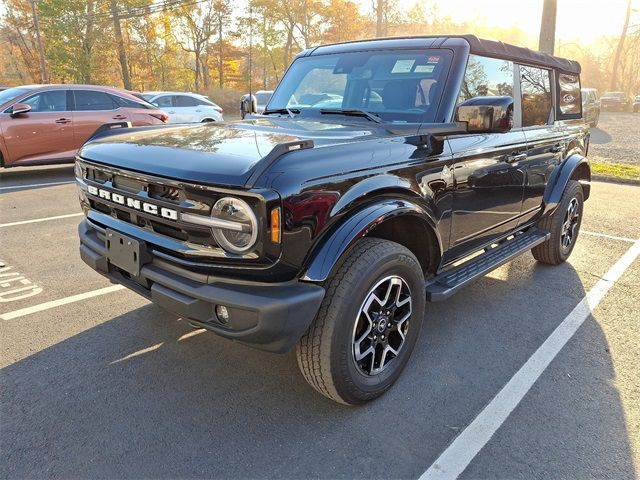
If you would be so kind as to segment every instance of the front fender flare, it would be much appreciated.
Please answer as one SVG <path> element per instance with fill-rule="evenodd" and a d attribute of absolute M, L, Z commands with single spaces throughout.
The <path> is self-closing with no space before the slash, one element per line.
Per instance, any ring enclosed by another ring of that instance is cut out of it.
<path fill-rule="evenodd" d="M 402 199 L 388 199 L 382 202 L 370 205 L 352 214 L 327 236 L 321 242 L 312 252 L 302 279 L 306 281 L 319 282 L 325 281 L 342 255 L 371 230 L 385 221 L 398 216 L 407 215 L 415 216 L 417 221 L 425 221 L 433 231 L 438 243 L 438 247 L 442 253 L 442 242 L 434 221 L 423 208 L 409 201 Z"/>
<path fill-rule="evenodd" d="M 583 182 L 590 182 L 591 176 L 589 163 L 586 157 L 578 153 L 574 153 L 565 160 L 552 175 L 552 177 L 548 183 L 544 196 L 544 210 L 543 214 L 547 214 L 556 208 L 560 201 L 567 184 L 574 174 L 580 168 L 586 168 L 588 173 L 587 178 L 580 180 Z"/>

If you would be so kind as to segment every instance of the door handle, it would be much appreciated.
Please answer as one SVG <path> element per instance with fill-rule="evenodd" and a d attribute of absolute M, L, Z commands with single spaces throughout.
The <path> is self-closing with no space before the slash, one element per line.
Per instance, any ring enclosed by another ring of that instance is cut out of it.
<path fill-rule="evenodd" d="M 504 161 L 507 163 L 512 164 L 522 161 L 526 160 L 527 158 L 527 153 L 515 154 L 516 153 L 512 154 L 505 155 Z"/>
<path fill-rule="evenodd" d="M 551 146 L 550 152 L 554 153 L 558 153 L 563 151 L 564 149 L 564 145 L 560 144 L 555 144 L 552 148 Z"/>
<path fill-rule="evenodd" d="M 125 115 L 119 115 L 121 114 L 117 115 L 116 115 L 112 117 L 113 119 L 118 120 L 123 120 L 127 118 Z"/>
<path fill-rule="evenodd" d="M 169 111 L 168 113 L 173 114 L 177 113 L 174 111 Z"/>
<path fill-rule="evenodd" d="M 64 124 L 71 123 L 71 120 L 66 118 L 62 118 L 55 120 L 55 123 L 60 124 Z"/>

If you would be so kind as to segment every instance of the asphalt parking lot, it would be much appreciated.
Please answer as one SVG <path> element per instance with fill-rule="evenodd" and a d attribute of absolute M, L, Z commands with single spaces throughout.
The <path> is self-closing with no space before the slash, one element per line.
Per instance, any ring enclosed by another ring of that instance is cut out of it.
<path fill-rule="evenodd" d="M 0 478 L 310 478 L 448 478 L 459 468 L 462 478 L 637 478 L 640 474 L 640 261 L 636 258 L 640 245 L 640 186 L 594 183 L 575 252 L 567 263 L 556 268 L 537 264 L 530 255 L 521 256 L 443 303 L 430 305 L 415 353 L 400 381 L 382 398 L 361 408 L 340 407 L 314 392 L 303 380 L 292 353 L 280 356 L 257 351 L 190 327 L 187 322 L 163 311 L 128 290 L 116 288 L 79 260 L 76 227 L 81 217 L 70 166 L 0 171 L 0 309 L 1 343 Z"/>

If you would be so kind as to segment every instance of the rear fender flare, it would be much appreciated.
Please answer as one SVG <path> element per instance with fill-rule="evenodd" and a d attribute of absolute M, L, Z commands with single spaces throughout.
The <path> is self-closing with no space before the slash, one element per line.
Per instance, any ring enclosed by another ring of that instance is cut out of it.
<path fill-rule="evenodd" d="M 560 201 L 567 184 L 574 176 L 574 174 L 581 173 L 578 177 L 579 181 L 584 185 L 590 185 L 591 175 L 590 167 L 587 158 L 578 153 L 574 153 L 567 158 L 555 171 L 552 175 L 545 192 L 544 197 L 544 213 L 545 215 L 555 210 Z M 588 197 L 588 191 L 586 197 Z"/>
<path fill-rule="evenodd" d="M 364 237 L 376 227 L 388 220 L 399 216 L 408 215 L 416 217 L 416 221 L 424 221 L 433 231 L 438 243 L 438 248 L 442 253 L 442 242 L 434 221 L 421 207 L 405 199 L 387 199 L 382 202 L 369 205 L 356 212 L 352 213 L 335 229 L 318 244 L 313 250 L 302 278 L 304 281 L 323 282 L 328 278 L 341 257 L 360 239 Z"/>

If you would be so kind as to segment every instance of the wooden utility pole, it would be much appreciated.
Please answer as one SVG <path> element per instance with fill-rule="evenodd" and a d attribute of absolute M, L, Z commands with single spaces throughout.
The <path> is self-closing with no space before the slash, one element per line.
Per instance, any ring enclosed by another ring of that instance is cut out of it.
<path fill-rule="evenodd" d="M 631 12 L 631 0 L 628 0 L 625 21 L 623 27 L 622 33 L 617 46 L 613 65 L 610 88 L 615 91 L 618 87 L 618 73 L 620 65 L 620 58 L 622 54 L 628 28 Z"/>
<path fill-rule="evenodd" d="M 376 9 L 376 37 L 383 37 L 383 23 L 385 15 L 386 4 L 386 0 L 377 0 L 375 11 Z"/>
<path fill-rule="evenodd" d="M 544 0 L 540 31 L 539 44 L 539 51 L 550 54 L 554 54 L 557 8 L 557 0 Z"/>
<path fill-rule="evenodd" d="M 111 9 L 117 46 L 119 61 L 121 66 L 124 88 L 128 90 L 132 89 L 126 53 L 120 21 L 120 17 L 117 9 L 116 0 L 111 0 Z"/>
<path fill-rule="evenodd" d="M 31 0 L 31 4 L 33 21 L 36 34 L 37 44 L 39 55 L 40 71 L 41 83 L 45 84 L 49 82 L 44 52 L 44 49 L 39 26 L 39 21 L 37 8 L 36 4 L 38 0 Z"/>

